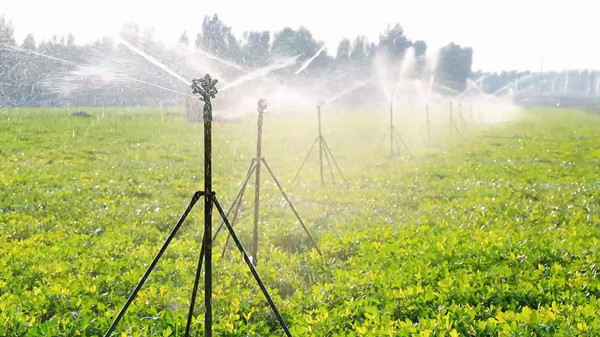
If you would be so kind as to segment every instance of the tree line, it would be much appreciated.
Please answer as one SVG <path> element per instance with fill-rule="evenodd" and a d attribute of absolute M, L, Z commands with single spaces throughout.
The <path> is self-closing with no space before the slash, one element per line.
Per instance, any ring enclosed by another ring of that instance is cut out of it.
<path fill-rule="evenodd" d="M 14 27 L 5 17 L 0 16 L 0 106 L 81 105 L 172 105 L 181 104 L 182 96 L 151 86 L 144 86 L 141 81 L 158 84 L 172 89 L 178 85 L 170 82 L 160 70 L 150 67 L 134 67 L 128 50 L 109 37 L 104 37 L 93 43 L 85 45 L 76 44 L 73 36 L 57 37 L 38 43 L 31 33 L 21 43 L 15 40 Z M 377 41 L 369 41 L 364 35 L 341 40 L 332 56 L 325 50 L 314 59 L 301 78 L 335 78 L 343 82 L 346 77 L 368 78 L 374 76 L 372 64 L 378 55 L 385 55 L 392 65 L 401 64 L 410 48 L 415 60 L 410 71 L 412 77 L 425 79 L 434 74 L 436 82 L 459 93 L 466 88 L 467 79 L 473 77 L 472 68 L 473 49 L 452 43 L 440 49 L 436 65 L 428 64 L 426 41 L 408 39 L 400 23 L 383 30 Z M 238 65 L 247 72 L 264 67 L 283 57 L 295 57 L 299 63 L 307 61 L 325 45 L 322 41 L 317 40 L 306 27 L 295 29 L 288 27 L 276 32 L 262 31 L 247 31 L 240 37 L 234 35 L 230 27 L 216 15 L 205 16 L 198 34 L 182 33 L 179 39 L 180 44 L 209 54 Z M 154 42 L 152 29 L 142 30 L 133 23 L 123 27 L 121 35 L 133 45 L 147 52 L 184 75 L 197 76 L 189 66 L 189 58 L 167 46 Z M 281 69 L 276 74 L 282 78 L 291 77 L 294 69 Z M 76 64 L 91 64 L 94 62 L 103 65 L 96 69 L 86 68 L 82 71 Z M 116 81 L 113 73 L 125 74 L 118 79 L 128 77 L 130 81 Z M 38 54 L 54 57 L 62 60 L 42 57 Z M 90 74 L 97 77 L 85 81 Z"/>

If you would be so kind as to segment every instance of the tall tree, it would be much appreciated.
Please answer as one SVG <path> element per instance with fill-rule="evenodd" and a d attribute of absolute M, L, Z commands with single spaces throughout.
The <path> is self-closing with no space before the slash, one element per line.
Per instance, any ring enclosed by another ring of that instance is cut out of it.
<path fill-rule="evenodd" d="M 23 41 L 21 46 L 25 49 L 34 50 L 36 49 L 36 43 L 33 34 L 28 34 Z"/>
<path fill-rule="evenodd" d="M 367 38 L 364 36 L 357 36 L 353 44 L 351 54 L 350 52 L 350 57 L 353 61 L 358 62 L 362 62 L 366 61 L 369 54 L 369 44 Z"/>
<path fill-rule="evenodd" d="M 392 27 L 388 27 L 384 33 L 380 34 L 379 49 L 387 53 L 390 58 L 394 59 L 403 59 L 407 49 L 412 45 L 412 42 L 405 37 L 404 31 L 401 25 L 397 23 L 397 24 Z"/>
<path fill-rule="evenodd" d="M 217 14 L 214 14 L 212 18 L 205 16 L 202 25 L 202 33 L 198 34 L 196 40 L 196 47 L 205 51 L 221 57 L 233 60 L 237 59 L 239 57 L 240 49 L 239 43 L 235 37 L 231 32 L 231 28 L 223 23 L 219 18 Z"/>
<path fill-rule="evenodd" d="M 189 45 L 189 39 L 187 35 L 187 31 L 184 31 L 179 38 L 179 40 L 178 40 L 180 44 L 187 46 Z"/>
<path fill-rule="evenodd" d="M 267 31 L 257 32 L 259 31 L 253 31 L 245 33 L 246 42 L 242 47 L 242 53 L 243 57 L 242 62 L 248 66 L 252 67 L 265 65 L 268 63 L 270 55 L 269 56 L 270 40 L 270 33 Z"/>
<path fill-rule="evenodd" d="M 315 40 L 309 30 L 305 27 L 301 27 L 296 31 L 286 26 L 282 31 L 275 33 L 272 48 L 272 54 L 280 56 L 298 56 L 300 60 L 305 60 L 310 58 L 320 49 L 320 43 Z"/>
<path fill-rule="evenodd" d="M 15 68 L 18 72 L 17 88 L 13 94 L 14 102 L 17 105 L 26 105 L 28 106 L 37 105 L 42 98 L 41 90 L 37 84 L 43 79 L 44 73 L 43 66 L 46 61 L 29 54 L 22 53 L 18 58 L 18 62 L 15 62 Z M 28 34 L 23 41 L 21 45 L 22 48 L 33 51 L 36 50 L 36 43 L 33 34 Z"/>
<path fill-rule="evenodd" d="M 7 48 L 0 48 L 0 73 L 2 76 L 0 79 L 0 106 L 7 105 L 14 105 L 14 97 L 18 81 L 16 77 L 15 64 L 17 59 L 15 51 Z M 15 46 L 14 28 L 11 22 L 6 20 L 4 16 L 0 16 L 0 44 L 4 44 L 12 46 Z"/>
<path fill-rule="evenodd" d="M 416 62 L 415 63 L 415 74 L 417 78 L 421 78 L 425 74 L 427 66 L 427 61 L 426 56 L 427 46 L 425 42 L 420 40 L 414 42 L 413 47 L 414 49 Z"/>
<path fill-rule="evenodd" d="M 460 92 L 466 89 L 466 79 L 470 76 L 471 72 L 472 60 L 473 52 L 471 48 L 463 48 L 459 45 L 451 43 L 440 50 L 438 64 L 436 70 L 436 79 L 445 85 Z"/>
<path fill-rule="evenodd" d="M 14 32 L 14 28 L 11 22 L 6 20 L 4 16 L 2 16 L 4 15 L 0 16 L 0 43 L 8 44 L 14 46 L 15 44 Z"/>
<path fill-rule="evenodd" d="M 339 61 L 345 61 L 349 59 L 350 55 L 350 50 L 351 44 L 349 39 L 347 38 L 343 38 L 339 43 L 337 48 L 336 59 Z"/>
<path fill-rule="evenodd" d="M 67 46 L 72 47 L 74 47 L 75 43 L 75 38 L 72 33 L 69 33 L 67 37 Z"/>

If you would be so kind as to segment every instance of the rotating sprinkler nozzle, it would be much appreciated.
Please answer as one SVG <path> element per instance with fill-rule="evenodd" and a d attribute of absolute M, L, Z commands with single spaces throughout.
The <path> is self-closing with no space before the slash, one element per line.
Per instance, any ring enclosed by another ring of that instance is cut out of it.
<path fill-rule="evenodd" d="M 190 86 L 193 94 L 200 94 L 199 99 L 205 102 L 203 113 L 203 117 L 205 122 L 212 122 L 212 107 L 211 98 L 215 98 L 215 97 L 218 92 L 216 85 L 219 81 L 216 79 L 212 79 L 210 75 L 206 74 L 203 78 L 197 78 L 193 79 Z"/>
<path fill-rule="evenodd" d="M 257 103 L 257 111 L 260 113 L 264 113 L 266 110 L 268 106 L 266 101 L 264 98 L 260 98 Z"/>

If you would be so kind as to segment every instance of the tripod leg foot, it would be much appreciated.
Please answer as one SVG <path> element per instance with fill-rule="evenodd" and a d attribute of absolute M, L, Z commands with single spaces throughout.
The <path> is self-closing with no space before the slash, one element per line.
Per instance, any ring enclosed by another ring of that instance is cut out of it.
<path fill-rule="evenodd" d="M 188 206 L 172 230 L 148 268 L 130 295 L 122 308 L 104 336 L 105 337 L 109 337 L 114 330 L 133 301 L 137 294 L 160 259 L 170 243 L 178 231 L 192 209 L 199 199 L 206 194 L 202 191 L 197 191 L 193 196 Z"/>
<path fill-rule="evenodd" d="M 184 337 L 189 337 L 190 335 L 191 324 L 193 316 L 194 309 L 199 282 L 201 274 L 202 265 L 204 258 L 205 251 L 204 238 L 203 239 L 201 249 L 198 261 L 194 283 L 191 297 L 187 320 L 185 333 Z"/>
<path fill-rule="evenodd" d="M 277 318 L 281 326 L 285 333 L 287 337 L 292 337 L 291 333 L 285 321 L 272 299 L 256 270 L 245 250 L 234 231 L 218 201 L 216 197 L 213 197 L 214 202 L 215 206 L 220 214 L 224 223 L 228 230 L 238 249 L 243 256 L 244 260 L 248 266 L 253 276 L 260 288 Z"/>

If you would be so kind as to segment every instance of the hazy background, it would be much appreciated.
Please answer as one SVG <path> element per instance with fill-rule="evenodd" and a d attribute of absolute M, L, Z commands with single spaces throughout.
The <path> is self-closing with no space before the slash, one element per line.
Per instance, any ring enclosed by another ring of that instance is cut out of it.
<path fill-rule="evenodd" d="M 115 34 L 124 23 L 134 22 L 143 27 L 155 26 L 157 39 L 174 42 L 184 30 L 194 34 L 200 30 L 203 16 L 218 13 L 221 19 L 230 25 L 234 34 L 240 37 L 244 31 L 277 31 L 286 27 L 297 28 L 305 25 L 317 39 L 326 43 L 330 55 L 334 55 L 337 45 L 342 38 L 363 35 L 374 42 L 388 24 L 401 23 L 409 39 L 426 41 L 430 49 L 437 49 L 451 42 L 474 48 L 473 70 L 493 71 L 512 70 L 539 70 L 543 59 L 544 69 L 549 70 L 600 68 L 600 52 L 596 34 L 600 29 L 597 6 L 590 0 L 556 1 L 528 0 L 487 1 L 471 0 L 447 1 L 443 0 L 403 1 L 372 0 L 367 2 L 306 0 L 297 2 L 260 0 L 256 1 L 191 1 L 175 0 L 159 3 L 136 0 L 108 0 L 100 2 L 60 0 L 45 1 L 37 0 L 4 0 L 0 10 L 14 24 L 16 40 L 21 42 L 28 33 L 33 33 L 38 41 L 72 33 L 78 43 L 90 43 L 107 34 Z"/>
<path fill-rule="evenodd" d="M 210 3 L 175 1 L 164 4 L 111 0 L 95 3 L 58 0 L 54 1 L 12 1 L 0 11 L 0 106 L 190 106 L 189 84 L 192 78 L 208 73 L 219 79 L 221 109 L 231 116 L 254 105 L 257 97 L 266 97 L 281 110 L 306 109 L 321 101 L 355 107 L 403 104 L 409 110 L 422 110 L 425 105 L 435 102 L 445 105 L 450 101 L 476 100 L 483 103 L 556 106 L 597 106 L 600 102 L 600 52 L 594 34 L 600 27 L 595 8 L 586 2 L 577 0 L 566 3 L 535 1 L 520 2 L 444 1 L 394 2 L 373 0 L 368 3 L 307 1 L 292 3 L 262 1 L 244 2 L 221 1 Z"/>

